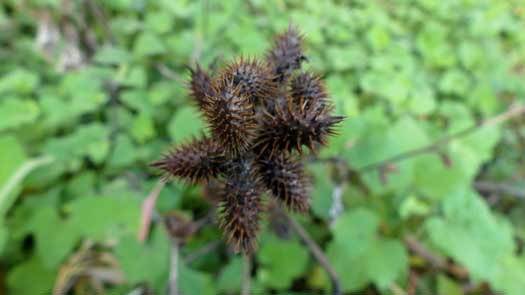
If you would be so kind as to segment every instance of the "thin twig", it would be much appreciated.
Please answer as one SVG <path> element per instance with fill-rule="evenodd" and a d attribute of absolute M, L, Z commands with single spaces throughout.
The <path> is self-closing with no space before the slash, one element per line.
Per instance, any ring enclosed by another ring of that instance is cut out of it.
<path fill-rule="evenodd" d="M 503 194 L 516 197 L 518 198 L 525 199 L 525 188 L 521 188 L 505 183 L 494 182 L 488 181 L 475 181 L 474 186 L 478 191 L 491 194 Z"/>
<path fill-rule="evenodd" d="M 470 134 L 484 127 L 495 126 L 525 113 L 525 105 L 520 105 L 516 106 L 512 106 L 506 111 L 494 117 L 485 120 L 475 125 L 453 134 L 441 138 L 426 146 L 405 152 L 375 163 L 374 163 L 355 169 L 361 172 L 371 171 L 380 168 L 386 164 L 400 161 L 422 154 L 438 150 L 441 146 L 446 144 L 453 140 Z"/>
<path fill-rule="evenodd" d="M 179 295 L 178 283 L 179 267 L 178 269 L 179 257 L 179 247 L 177 239 L 171 236 L 170 259 L 170 267 L 168 287 L 168 295 Z"/>
<path fill-rule="evenodd" d="M 459 278 L 468 278 L 468 271 L 461 267 L 448 262 L 445 258 L 438 254 L 431 251 L 418 241 L 417 238 L 411 235 L 404 236 L 405 245 L 414 253 L 421 257 L 431 265 L 434 269 L 439 270 L 443 270 Z"/>
<path fill-rule="evenodd" d="M 242 283 L 242 290 L 241 294 L 244 295 L 250 295 L 250 288 L 251 268 L 251 262 L 250 255 L 246 253 L 243 253 L 243 262 Z"/>
<path fill-rule="evenodd" d="M 181 85 L 186 85 L 186 83 L 184 79 L 182 78 L 175 72 L 169 68 L 164 64 L 160 63 L 159 62 L 156 66 L 157 70 L 164 76 L 179 83 Z"/>
<path fill-rule="evenodd" d="M 333 295 L 342 295 L 342 286 L 340 282 L 339 278 L 335 270 L 328 260 L 320 247 L 309 235 L 304 228 L 289 215 L 280 208 L 278 209 L 282 211 L 282 214 L 286 217 L 291 228 L 296 232 L 307 247 L 312 255 L 316 258 L 319 263 L 325 270 L 330 278 L 332 285 L 333 290 L 332 291 Z"/>

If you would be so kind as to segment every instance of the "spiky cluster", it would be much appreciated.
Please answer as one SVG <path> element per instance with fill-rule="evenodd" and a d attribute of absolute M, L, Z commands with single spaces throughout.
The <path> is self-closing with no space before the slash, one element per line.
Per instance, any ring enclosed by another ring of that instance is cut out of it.
<path fill-rule="evenodd" d="M 302 50 L 302 36 L 291 26 L 287 31 L 277 37 L 273 46 L 268 52 L 264 61 L 253 59 L 241 59 L 227 64 L 215 77 L 211 77 L 198 65 L 191 71 L 190 95 L 198 105 L 209 125 L 210 137 L 203 136 L 179 147 L 151 165 L 164 171 L 167 176 L 173 176 L 195 183 L 213 180 L 221 183 L 218 195 L 220 199 L 219 223 L 228 241 L 236 251 L 253 251 L 256 247 L 256 237 L 263 209 L 262 196 L 266 191 L 292 210 L 307 211 L 309 207 L 308 194 L 310 181 L 304 170 L 300 158 L 304 146 L 315 152 L 319 146 L 326 145 L 328 137 L 334 134 L 334 126 L 344 118 L 332 115 L 333 108 L 329 100 L 322 80 L 319 75 L 305 72 L 295 73 L 307 59 Z"/>

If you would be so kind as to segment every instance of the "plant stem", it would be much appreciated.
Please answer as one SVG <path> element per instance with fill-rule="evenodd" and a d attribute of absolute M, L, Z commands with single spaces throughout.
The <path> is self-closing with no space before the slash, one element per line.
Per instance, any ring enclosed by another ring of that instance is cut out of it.
<path fill-rule="evenodd" d="M 494 117 L 485 120 L 475 125 L 450 135 L 445 136 L 426 146 L 405 152 L 375 163 L 373 163 L 357 169 L 356 170 L 360 172 L 364 172 L 377 169 L 389 163 L 397 162 L 422 154 L 434 151 L 453 140 L 470 134 L 484 127 L 495 126 L 505 122 L 520 115 L 525 114 L 525 105 L 510 106 L 508 110 Z"/>
<path fill-rule="evenodd" d="M 170 258 L 170 270 L 169 277 L 168 294 L 171 295 L 179 295 L 178 282 L 178 274 L 179 252 L 179 248 L 178 243 L 176 239 L 172 237 L 171 239 Z"/>
<path fill-rule="evenodd" d="M 339 278 L 335 270 L 328 260 L 320 247 L 309 235 L 304 228 L 289 215 L 280 208 L 279 209 L 287 219 L 290 226 L 299 236 L 304 243 L 307 247 L 312 255 L 316 258 L 319 263 L 325 270 L 330 278 L 332 286 L 332 295 L 342 295 L 342 286 L 340 282 Z"/>
<path fill-rule="evenodd" d="M 243 273 L 242 280 L 242 289 L 241 294 L 244 295 L 250 295 L 250 287 L 251 267 L 251 263 L 249 254 L 245 253 L 243 253 L 243 270 L 242 275 Z"/>

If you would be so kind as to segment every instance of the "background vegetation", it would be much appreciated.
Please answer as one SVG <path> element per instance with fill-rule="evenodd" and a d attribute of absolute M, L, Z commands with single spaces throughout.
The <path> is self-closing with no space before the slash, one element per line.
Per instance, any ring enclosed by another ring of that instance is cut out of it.
<path fill-rule="evenodd" d="M 338 113 L 349 117 L 340 127 L 340 135 L 308 165 L 315 180 L 309 216 L 294 216 L 326 253 L 347 294 L 521 294 L 525 288 L 525 256 L 522 249 L 525 236 L 525 117 L 518 114 L 525 98 L 525 6 L 522 0 L 414 0 L 292 1 L 50 0 L 3 0 L 0 9 L 0 287 L 10 294 L 76 294 L 140 294 L 165 292 L 169 270 L 170 241 L 159 218 L 174 211 L 191 221 L 191 234 L 180 249 L 180 291 L 184 295 L 235 294 L 241 289 L 242 259 L 229 251 L 208 212 L 214 210 L 199 188 L 171 182 L 160 193 L 149 237 L 144 243 L 137 240 L 141 217 L 141 204 L 159 178 L 148 166 L 171 144 L 180 142 L 204 128 L 192 103 L 188 100 L 184 83 L 189 73 L 184 66 L 199 61 L 207 67 L 241 54 L 261 56 L 270 45 L 271 37 L 293 21 L 304 31 L 310 69 L 323 73 Z M 268 219 L 252 262 L 252 294 L 324 294 L 332 289 L 328 276 L 288 224 L 278 214 Z M 484 119 L 490 124 L 469 130 Z"/>

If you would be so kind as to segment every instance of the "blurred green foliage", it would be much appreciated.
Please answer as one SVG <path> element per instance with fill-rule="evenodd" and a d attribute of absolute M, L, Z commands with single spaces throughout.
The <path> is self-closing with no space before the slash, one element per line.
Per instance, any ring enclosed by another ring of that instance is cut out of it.
<path fill-rule="evenodd" d="M 476 181 L 510 182 L 525 187 L 525 121 L 521 118 L 508 125 L 486 127 L 451 141 L 436 152 L 417 155 L 383 168 L 361 170 L 391 157 L 427 145 L 444 136 L 458 132 L 503 111 L 525 97 L 525 6 L 521 0 L 435 0 L 271 1 L 71 0 L 4 0 L 0 7 L 0 281 L 9 294 L 48 294 L 68 277 L 79 295 L 97 285 L 79 281 L 71 268 L 73 258 L 87 247 L 99 255 L 89 267 L 105 267 L 124 276 L 124 280 L 105 284 L 106 294 L 124 294 L 147 287 L 165 293 L 169 267 L 169 240 L 157 219 L 146 243 L 137 241 L 141 203 L 156 182 L 158 176 L 147 166 L 172 144 L 182 142 L 202 131 L 204 124 L 186 94 L 183 82 L 187 77 L 186 65 L 198 61 L 209 67 L 238 55 L 263 56 L 274 34 L 286 28 L 291 21 L 303 30 L 309 69 L 323 74 L 338 113 L 348 116 L 330 145 L 318 157 L 340 159 L 358 174 L 349 178 L 331 163 L 314 163 L 309 167 L 315 179 L 310 216 L 296 216 L 325 251 L 339 275 L 345 292 L 389 293 L 393 290 L 416 288 L 416 294 L 476 294 L 488 288 L 507 295 L 521 294 L 525 288 L 525 256 L 523 252 L 525 202 L 506 192 L 497 193 L 495 203 L 473 188 Z M 254 261 L 252 288 L 253 294 L 320 294 L 330 291 L 330 280 L 294 234 L 283 235 L 272 223 L 265 225 Z M 221 242 L 216 250 L 179 264 L 181 294 L 238 294 L 241 284 L 242 261 Z M 176 210 L 198 221 L 211 208 L 198 189 L 170 182 L 160 195 L 156 210 L 161 214 Z M 434 271 L 428 261 L 409 251 L 403 237 L 415 236 L 428 250 L 448 258 L 469 273 L 459 279 L 445 269 Z M 215 224 L 205 224 L 180 250 L 181 258 L 222 237 Z M 16 179 L 23 164 L 42 156 L 52 156 L 53 162 L 31 170 L 28 177 Z M 334 221 L 330 213 L 334 189 L 342 189 L 343 213 Z M 408 283 L 410 274 L 417 276 L 417 284 Z"/>

